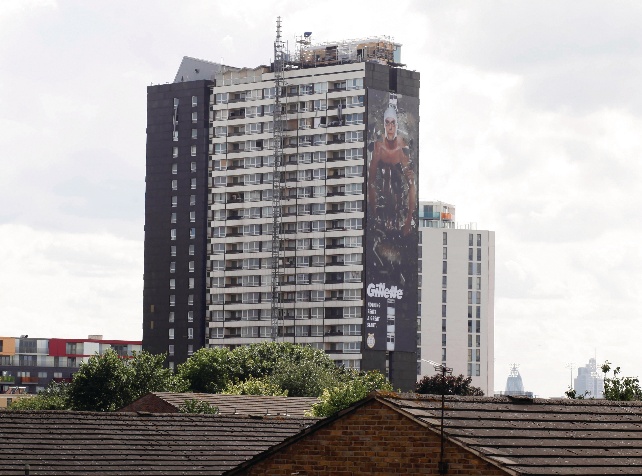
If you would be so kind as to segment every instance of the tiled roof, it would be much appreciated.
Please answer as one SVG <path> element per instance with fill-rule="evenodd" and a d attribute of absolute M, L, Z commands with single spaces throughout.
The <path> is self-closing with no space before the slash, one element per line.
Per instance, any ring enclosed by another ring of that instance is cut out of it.
<path fill-rule="evenodd" d="M 76 475 L 99 474 L 122 475 L 219 475 L 303 430 L 317 420 L 298 418 L 205 415 L 176 413 L 168 414 L 104 413 L 58 411 L 1 411 L 0 416 L 0 475 L 24 475 L 28 463 L 31 475 Z"/>
<path fill-rule="evenodd" d="M 218 408 L 221 415 L 262 415 L 303 417 L 305 412 L 310 410 L 313 404 L 318 402 L 318 398 L 310 397 L 255 396 L 249 395 L 233 395 L 198 393 L 184 393 L 156 392 L 147 395 L 129 405 L 122 410 L 127 411 L 133 411 L 144 410 L 157 411 L 152 409 L 157 399 L 169 405 L 164 406 L 166 412 L 172 412 L 172 407 L 177 410 L 188 399 L 202 400 Z"/>
<path fill-rule="evenodd" d="M 642 402 L 617 402 L 602 400 L 566 400 L 522 399 L 506 397 L 446 397 L 444 432 L 448 439 L 476 453 L 497 466 L 519 475 L 553 475 L 642 474 Z M 441 396 L 430 396 L 379 394 L 376 398 L 423 424 L 439 431 L 441 410 Z"/>

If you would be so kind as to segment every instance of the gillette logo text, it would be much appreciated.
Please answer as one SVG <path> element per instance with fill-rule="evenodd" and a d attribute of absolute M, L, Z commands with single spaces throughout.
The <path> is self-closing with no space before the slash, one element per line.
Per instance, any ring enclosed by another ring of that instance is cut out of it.
<path fill-rule="evenodd" d="M 374 284 L 372 283 L 368 285 L 366 292 L 369 297 L 381 297 L 389 299 L 402 299 L 403 295 L 403 290 L 398 288 L 397 286 L 391 286 L 390 288 L 386 288 L 385 283 Z"/>

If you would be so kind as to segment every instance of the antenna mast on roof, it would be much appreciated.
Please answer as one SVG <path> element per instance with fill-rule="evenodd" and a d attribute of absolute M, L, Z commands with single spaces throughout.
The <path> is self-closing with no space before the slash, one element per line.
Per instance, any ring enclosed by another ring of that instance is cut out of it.
<path fill-rule="evenodd" d="M 283 157 L 283 128 L 281 99 L 284 80 L 283 78 L 285 58 L 284 44 L 281 38 L 281 20 L 280 15 L 277 20 L 276 38 L 274 44 L 274 76 L 275 88 L 273 122 L 273 132 L 274 152 L 272 186 L 272 207 L 273 221 L 272 225 L 271 262 L 272 267 L 271 284 L 271 338 L 273 342 L 277 339 L 279 322 L 281 318 L 280 299 L 280 261 L 281 189 L 280 170 Z"/>

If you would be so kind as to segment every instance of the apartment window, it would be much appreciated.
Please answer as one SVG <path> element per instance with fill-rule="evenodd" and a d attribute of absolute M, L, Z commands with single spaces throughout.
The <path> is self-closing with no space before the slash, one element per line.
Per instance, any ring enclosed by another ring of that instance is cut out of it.
<path fill-rule="evenodd" d="M 469 246 L 473 247 L 473 234 L 469 234 Z"/>
<path fill-rule="evenodd" d="M 176 256 L 176 246 L 174 245 L 170 247 L 170 255 L 172 256 Z"/>
<path fill-rule="evenodd" d="M 229 99 L 229 93 L 217 93 L 215 98 L 216 104 L 227 104 Z"/>
<path fill-rule="evenodd" d="M 192 145 L 190 149 L 191 155 L 192 156 L 196 156 L 196 146 L 194 145 Z"/>
<path fill-rule="evenodd" d="M 442 272 L 443 274 L 447 274 L 447 261 L 443 261 L 442 266 Z"/>
<path fill-rule="evenodd" d="M 176 264 L 175 262 L 170 262 L 170 273 L 174 273 L 175 272 Z"/>
<path fill-rule="evenodd" d="M 443 245 L 447 245 L 447 233 L 445 232 L 443 232 Z"/>
<path fill-rule="evenodd" d="M 260 243 L 256 241 L 251 241 L 253 242 L 244 242 L 243 245 L 243 252 L 249 253 L 253 253 L 261 251 L 260 250 Z"/>
<path fill-rule="evenodd" d="M 473 260 L 473 248 L 469 248 L 468 253 L 468 260 L 471 261 Z"/>
<path fill-rule="evenodd" d="M 171 186 L 172 190 L 177 190 L 177 180 L 172 180 L 171 182 Z"/>
<path fill-rule="evenodd" d="M 482 243 L 481 234 L 477 234 L 477 246 L 481 246 Z"/>
<path fill-rule="evenodd" d="M 444 260 L 447 259 L 447 247 L 443 247 L 443 251 L 442 255 L 443 255 L 442 257 Z"/>
<path fill-rule="evenodd" d="M 175 313 L 172 311 L 170 311 L 168 317 L 168 322 L 173 323 L 175 320 Z"/>
<path fill-rule="evenodd" d="M 174 352 L 175 346 L 173 345 L 168 345 L 168 352 L 169 356 L 174 356 Z"/>
<path fill-rule="evenodd" d="M 187 321 L 189 322 L 193 322 L 194 318 L 194 311 L 188 311 L 187 317 Z"/>
<path fill-rule="evenodd" d="M 178 156 L 178 147 L 173 147 L 172 152 L 172 154 L 173 158 L 177 158 Z"/>
<path fill-rule="evenodd" d="M 177 174 L 177 164 L 175 163 L 173 164 L 172 165 L 171 171 L 173 175 Z"/>
<path fill-rule="evenodd" d="M 194 211 L 190 211 L 190 222 L 195 222 L 196 214 L 196 212 Z"/>
<path fill-rule="evenodd" d="M 214 144 L 214 154 L 216 155 L 221 154 L 225 154 L 227 149 L 227 144 L 223 143 L 216 143 L 218 144 Z"/>
<path fill-rule="evenodd" d="M 169 328 L 168 331 L 168 336 L 170 340 L 173 340 L 174 338 L 174 328 Z"/>
<path fill-rule="evenodd" d="M 194 173 L 196 172 L 196 162 L 191 162 L 190 167 L 191 172 Z"/>
<path fill-rule="evenodd" d="M 361 247 L 362 245 L 362 237 L 358 236 L 354 237 L 346 237 L 344 240 L 344 246 L 347 248 Z"/>
<path fill-rule="evenodd" d="M 190 183 L 191 189 L 196 189 L 196 183 L 197 185 L 196 178 L 192 178 Z"/>
<path fill-rule="evenodd" d="M 360 300 L 361 298 L 361 290 L 359 289 L 345 289 L 343 295 L 343 299 L 347 301 L 350 300 Z"/>
<path fill-rule="evenodd" d="M 352 219 L 348 219 L 344 220 L 344 228 L 347 230 L 358 230 L 362 229 L 362 219 L 358 218 L 350 218 Z"/>
<path fill-rule="evenodd" d="M 319 302 L 320 301 L 324 301 L 325 299 L 325 291 L 313 290 L 310 295 L 310 300 L 313 301 Z"/>
<path fill-rule="evenodd" d="M 363 124 L 364 117 L 363 113 L 355 113 L 353 114 L 346 114 L 345 118 L 346 120 L 345 124 L 348 125 Z"/>
<path fill-rule="evenodd" d="M 188 266 L 188 267 L 189 272 L 194 272 L 195 267 L 194 263 L 196 263 L 193 261 L 189 261 Z"/>
<path fill-rule="evenodd" d="M 446 290 L 442 290 L 442 303 L 446 303 L 447 301 L 447 292 Z"/>
<path fill-rule="evenodd" d="M 196 235 L 196 232 L 195 228 L 190 228 L 190 239 L 195 239 Z"/>
<path fill-rule="evenodd" d="M 190 195 L 190 206 L 195 206 L 196 204 L 196 196 L 194 195 Z"/>
<path fill-rule="evenodd" d="M 176 240 L 177 233 L 176 229 L 171 229 L 170 232 L 170 239 L 172 240 Z"/>
<path fill-rule="evenodd" d="M 443 335 L 442 333 L 442 346 L 446 346 L 446 344 L 447 338 L 445 332 Z"/>
<path fill-rule="evenodd" d="M 343 317 L 346 318 L 360 318 L 361 316 L 361 308 L 359 307 L 347 307 L 343 309 Z"/>
<path fill-rule="evenodd" d="M 171 214 L 170 221 L 172 223 L 176 223 L 177 219 L 177 215 L 175 212 Z"/>
<path fill-rule="evenodd" d="M 345 142 L 350 143 L 363 141 L 363 131 L 349 131 L 345 133 Z"/>
<path fill-rule="evenodd" d="M 192 96 L 192 107 L 196 107 L 198 103 L 198 99 L 197 96 Z"/>
<path fill-rule="evenodd" d="M 362 192 L 362 184 L 360 183 L 352 183 L 350 184 L 346 184 L 344 194 L 347 195 L 354 195 L 361 194 Z"/>
<path fill-rule="evenodd" d="M 195 295 L 192 294 L 188 295 L 188 305 L 190 305 L 190 306 L 194 304 L 194 296 Z"/>
<path fill-rule="evenodd" d="M 175 295 L 170 295 L 169 298 L 169 305 L 171 306 L 175 306 L 176 300 L 176 299 Z"/>
<path fill-rule="evenodd" d="M 442 362 L 446 362 L 447 358 L 445 357 L 447 357 L 446 348 L 442 348 Z"/>
<path fill-rule="evenodd" d="M 210 330 L 210 337 L 216 339 L 220 339 L 224 338 L 224 328 L 213 328 L 211 329 Z"/>
<path fill-rule="evenodd" d="M 177 196 L 172 196 L 171 201 L 171 206 L 173 207 L 177 207 Z"/>
<path fill-rule="evenodd" d="M 193 339 L 194 335 L 194 333 L 193 328 L 188 328 L 187 331 L 188 331 L 187 334 L 188 339 Z"/>
<path fill-rule="evenodd" d="M 447 287 L 447 277 L 448 276 L 444 275 L 442 277 L 442 287 L 445 288 Z"/>
<path fill-rule="evenodd" d="M 173 131 L 173 141 L 178 141 L 178 131 L 174 130 L 176 131 Z"/>
<path fill-rule="evenodd" d="M 197 112 L 192 112 L 192 122 L 195 123 L 196 123 L 198 118 L 197 116 Z M 194 136 L 193 138 L 195 138 Z"/>
<path fill-rule="evenodd" d="M 169 280 L 169 288 L 171 289 L 175 289 L 176 285 L 175 282 L 175 278 L 174 280 L 173 278 Z"/>
<path fill-rule="evenodd" d="M 444 304 L 442 304 L 442 317 L 447 317 L 447 306 Z"/>

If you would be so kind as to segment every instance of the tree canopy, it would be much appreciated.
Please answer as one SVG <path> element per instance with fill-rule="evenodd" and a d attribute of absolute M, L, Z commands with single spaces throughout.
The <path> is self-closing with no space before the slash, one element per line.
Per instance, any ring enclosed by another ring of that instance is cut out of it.
<path fill-rule="evenodd" d="M 340 368 L 322 351 L 311 347 L 287 343 L 263 342 L 229 350 L 224 348 L 200 349 L 186 362 L 178 367 L 178 376 L 187 382 L 192 391 L 199 392 L 263 395 L 277 395 L 319 397 L 320 401 L 311 411 L 312 416 L 327 416 L 365 397 L 373 390 L 392 390 L 391 385 L 380 372 L 358 372 Z"/>
<path fill-rule="evenodd" d="M 445 390 L 445 395 L 476 396 L 484 396 L 484 392 L 480 388 L 471 385 L 472 381 L 472 377 L 465 377 L 461 374 L 457 376 L 449 375 L 443 376 L 439 374 L 429 376 L 425 376 L 416 384 L 416 393 L 421 394 L 432 394 L 441 395 L 443 387 Z"/>
<path fill-rule="evenodd" d="M 71 408 L 75 410 L 104 411 L 114 411 L 151 392 L 164 391 L 182 391 L 187 387 L 180 379 L 176 378 L 171 370 L 163 367 L 165 354 L 155 355 L 146 352 L 134 353 L 132 358 L 122 358 L 114 350 L 107 350 L 104 354 L 92 356 L 86 363 L 81 364 L 80 368 L 73 376 L 68 395 Z"/>
<path fill-rule="evenodd" d="M 620 366 L 612 368 L 610 362 L 607 361 L 602 365 L 601 369 L 604 374 L 604 390 L 603 394 L 605 399 L 615 401 L 623 401 L 642 400 L 642 391 L 637 377 L 617 377 L 621 373 Z M 612 378 L 606 375 L 612 370 L 613 374 Z"/>
<path fill-rule="evenodd" d="M 114 411 L 151 392 L 162 391 L 185 391 L 186 384 L 176 377 L 172 371 L 163 367 L 165 355 L 154 355 L 147 352 L 134 353 L 132 358 L 122 358 L 112 349 L 101 355 L 94 355 L 81 365 L 69 384 L 52 382 L 46 389 L 34 397 L 16 400 L 11 406 L 11 410 L 30 409 L 64 409 L 94 411 Z"/>
<path fill-rule="evenodd" d="M 303 346 L 290 343 L 263 342 L 230 350 L 225 348 L 203 348 L 194 353 L 189 360 L 178 366 L 178 377 L 188 383 L 190 389 L 195 392 L 221 393 L 231 386 L 237 385 L 250 379 L 266 379 L 270 386 L 286 390 L 288 396 L 319 396 L 324 387 L 332 382 L 337 371 L 335 364 L 323 351 L 307 346 Z"/>
<path fill-rule="evenodd" d="M 318 417 L 327 417 L 339 411 L 364 398 L 371 392 L 376 390 L 389 391 L 393 390 L 392 386 L 387 380 L 384 375 L 377 371 L 361 372 L 347 370 L 342 372 L 339 381 L 333 386 L 324 389 L 319 399 L 319 403 L 313 405 L 308 415 Z"/>
<path fill-rule="evenodd" d="M 69 384 L 65 382 L 59 383 L 52 380 L 47 387 L 35 396 L 31 397 L 25 397 L 14 400 L 9 407 L 10 410 L 62 410 L 69 409 L 68 392 L 69 388 Z"/>

